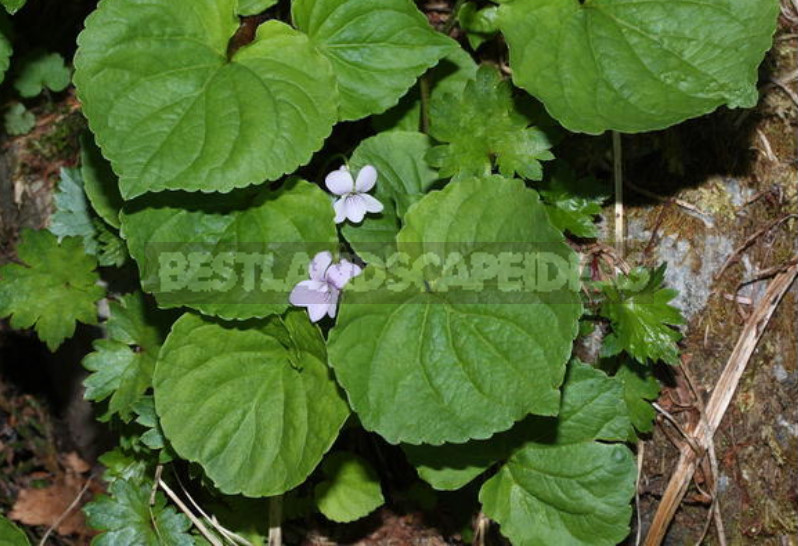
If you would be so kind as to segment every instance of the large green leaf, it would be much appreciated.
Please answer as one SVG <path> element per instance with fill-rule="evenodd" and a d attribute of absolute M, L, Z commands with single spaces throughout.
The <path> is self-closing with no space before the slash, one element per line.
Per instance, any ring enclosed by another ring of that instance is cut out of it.
<path fill-rule="evenodd" d="M 304 481 L 331 446 L 349 413 L 324 358 L 321 334 L 302 312 L 296 311 L 268 321 L 237 326 L 208 320 L 188 313 L 175 323 L 160 353 L 154 379 L 155 400 L 163 431 L 177 453 L 185 459 L 199 463 L 220 490 L 228 494 L 239 493 L 253 497 L 281 494 Z"/>
<path fill-rule="evenodd" d="M 30 543 L 25 533 L 16 526 L 10 521 L 4 517 L 0 516 L 0 546 L 29 546 Z"/>
<path fill-rule="evenodd" d="M 506 0 L 499 8 L 499 25 L 508 43 L 514 82 L 542 101 L 552 116 L 570 130 L 598 134 L 608 129 L 630 132 L 655 130 L 707 113 L 724 104 L 734 107 L 752 107 L 757 101 L 757 68 L 770 46 L 780 5 L 776 0 L 675 0 L 667 2 L 656 0 Z"/>
<path fill-rule="evenodd" d="M 461 95 L 443 93 L 435 95 L 430 107 L 430 134 L 438 140 L 449 143 L 435 148 L 426 156 L 431 164 L 440 168 L 440 176 L 477 176 L 491 174 L 494 161 L 503 175 L 510 177 L 517 173 L 526 178 L 536 180 L 542 179 L 542 161 L 552 159 L 549 140 L 544 132 L 534 127 L 529 127 L 531 121 L 514 105 L 510 83 L 504 80 L 495 68 L 483 65 L 477 72 L 475 79 L 467 83 Z"/>
<path fill-rule="evenodd" d="M 334 78 L 329 62 L 314 49 L 307 37 L 279 21 L 269 21 L 259 27 L 253 42 L 239 49 L 228 59 L 228 42 L 237 29 L 237 0 L 104 0 L 89 18 L 78 40 L 80 46 L 75 58 L 75 82 L 87 117 L 98 143 L 120 177 L 121 194 L 128 199 L 149 191 L 171 189 L 225 191 L 277 178 L 309 160 L 313 152 L 320 148 L 335 122 L 338 103 Z"/>
<path fill-rule="evenodd" d="M 108 338 L 95 341 L 93 345 L 94 351 L 84 358 L 83 365 L 93 373 L 84 381 L 86 399 L 97 401 L 110 397 L 106 419 L 116 412 L 127 421 L 134 406 L 151 385 L 157 356 L 169 325 L 174 318 L 172 313 L 151 309 L 142 293 L 135 292 L 124 296 L 119 301 L 110 303 L 110 317 L 106 324 Z"/>
<path fill-rule="evenodd" d="M 288 305 L 288 295 L 296 283 L 307 278 L 307 266 L 315 252 L 334 249 L 337 239 L 330 198 L 318 187 L 302 180 L 292 180 L 279 190 L 239 191 L 221 197 L 183 194 L 160 196 L 131 203 L 122 212 L 122 233 L 139 268 L 144 289 L 154 294 L 160 305 L 167 307 L 189 306 L 207 314 L 230 319 L 247 319 L 282 312 Z"/>
<path fill-rule="evenodd" d="M 86 324 L 97 324 L 96 302 L 104 296 L 104 289 L 97 284 L 99 277 L 95 270 L 96 260 L 85 253 L 81 239 L 67 236 L 59 245 L 55 235 L 45 230 L 34 231 L 25 229 L 22 233 L 22 239 L 17 249 L 18 260 L 23 263 L 10 263 L 0 267 L 0 317 L 11 315 L 10 325 L 16 329 L 35 327 L 37 334 L 52 352 L 67 338 L 73 336 L 77 320 Z"/>
<path fill-rule="evenodd" d="M 628 524 L 632 513 L 630 502 L 634 492 L 636 469 L 634 459 L 628 448 L 619 444 L 580 443 L 571 445 L 529 445 L 517 452 L 501 470 L 482 487 L 480 497 L 485 513 L 501 525 L 501 531 L 517 546 L 547 546 L 553 544 L 615 545 L 628 534 Z"/>
<path fill-rule="evenodd" d="M 316 504 L 321 512 L 329 519 L 338 522 L 350 522 L 366 516 L 384 503 L 379 478 L 367 461 L 352 453 L 344 452 L 335 452 L 326 457 L 321 467 L 326 479 L 315 486 L 314 493 Z"/>
<path fill-rule="evenodd" d="M 102 532 L 91 543 L 96 546 L 194 546 L 194 538 L 188 533 L 191 526 L 189 519 L 177 512 L 175 508 L 166 505 L 166 500 L 160 491 L 154 494 L 152 484 L 139 484 L 117 479 L 109 487 L 109 495 L 100 496 L 84 507 L 89 526 Z"/>
<path fill-rule="evenodd" d="M 294 24 L 309 35 L 311 40 L 332 63 L 341 96 L 340 116 L 341 120 L 350 120 L 381 112 L 397 103 L 420 75 L 457 47 L 455 42 L 432 29 L 426 19 L 417 9 L 411 0 L 295 0 L 291 6 Z"/>
<path fill-rule="evenodd" d="M 627 409 L 623 399 L 623 386 L 620 382 L 601 371 L 578 361 L 571 361 L 563 389 L 563 400 L 556 421 L 549 423 L 552 433 L 538 433 L 542 436 L 549 436 L 545 440 L 530 434 L 530 438 L 540 442 L 546 441 L 563 445 L 595 440 L 610 441 L 622 441 L 627 438 L 630 422 Z"/>
<path fill-rule="evenodd" d="M 420 199 L 438 177 L 436 172 L 427 165 L 423 158 L 431 146 L 429 137 L 419 132 L 389 131 L 363 141 L 353 154 L 351 160 L 351 168 L 356 172 L 365 165 L 373 165 L 378 171 L 378 180 L 373 194 L 386 208 L 378 215 L 368 215 L 360 225 L 346 224 L 342 227 L 342 233 L 354 250 L 365 257 L 365 253 L 382 254 L 383 247 L 387 251 L 395 247 L 395 239 L 400 227 L 400 221 L 409 206 Z"/>
<path fill-rule="evenodd" d="M 601 443 L 597 441 L 617 441 L 626 438 L 630 425 L 622 395 L 622 386 L 620 382 L 587 365 L 575 362 L 570 366 L 563 392 L 563 404 L 558 418 L 523 424 L 530 425 L 526 433 L 527 442 L 517 449 L 500 471 L 483 485 L 479 496 L 485 513 L 501 525 L 501 531 L 517 546 L 560 544 L 615 545 L 626 536 L 632 512 L 630 502 L 635 490 L 636 466 L 632 453 L 625 445 Z"/>
<path fill-rule="evenodd" d="M 568 260 L 573 254 L 550 223 L 536 193 L 525 188 L 521 181 L 492 177 L 465 180 L 424 197 L 406 212 L 406 224 L 398 236 L 399 248 L 412 261 L 432 253 L 448 264 L 448 257 L 460 256 L 471 264 L 478 258 L 509 256 L 527 260 L 533 270 L 542 254 L 557 258 L 559 281 L 555 288 L 527 283 L 505 292 L 506 287 L 473 291 L 452 289 L 457 274 L 445 268 L 436 272 L 424 270 L 427 276 L 396 295 L 390 291 L 361 290 L 373 280 L 368 270 L 379 272 L 380 267 L 370 266 L 347 286 L 337 325 L 329 335 L 330 361 L 364 427 L 379 433 L 390 442 L 423 443 L 462 442 L 474 438 L 486 438 L 509 427 L 528 413 L 556 415 L 559 405 L 559 391 L 581 310 L 573 285 L 574 272 Z M 500 280 L 508 270 L 493 272 Z M 390 265 L 384 272 L 391 275 Z"/>
<path fill-rule="evenodd" d="M 441 490 L 452 490 L 461 488 L 497 462 L 507 458 L 515 451 L 530 442 L 546 442 L 569 443 L 596 439 L 607 440 L 621 440 L 626 438 L 630 430 L 630 420 L 622 399 L 622 387 L 620 382 L 599 371 L 578 362 L 571 362 L 563 386 L 559 415 L 555 418 L 532 416 L 518 423 L 510 430 L 495 435 L 489 439 L 458 444 L 403 446 L 404 450 L 422 478 L 435 488 Z"/>

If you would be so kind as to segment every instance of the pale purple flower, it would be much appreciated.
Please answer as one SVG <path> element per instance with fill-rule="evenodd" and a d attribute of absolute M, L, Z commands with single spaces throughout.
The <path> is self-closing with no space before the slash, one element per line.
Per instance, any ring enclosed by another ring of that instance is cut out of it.
<path fill-rule="evenodd" d="M 332 254 L 328 251 L 317 253 L 309 265 L 309 272 L 310 280 L 301 281 L 294 288 L 289 297 L 290 303 L 295 306 L 307 308 L 311 322 L 317 322 L 326 315 L 335 318 L 340 292 L 350 279 L 360 274 L 363 270 L 357 265 L 343 258 L 338 264 L 332 264 Z"/>
<path fill-rule="evenodd" d="M 360 170 L 355 180 L 347 167 L 346 165 L 328 174 L 325 180 L 325 183 L 330 192 L 340 197 L 334 202 L 335 222 L 342 223 L 346 218 L 355 223 L 361 222 L 367 212 L 378 213 L 383 210 L 383 205 L 375 198 L 367 194 L 375 185 L 377 180 L 377 172 L 375 167 L 367 165 Z"/>

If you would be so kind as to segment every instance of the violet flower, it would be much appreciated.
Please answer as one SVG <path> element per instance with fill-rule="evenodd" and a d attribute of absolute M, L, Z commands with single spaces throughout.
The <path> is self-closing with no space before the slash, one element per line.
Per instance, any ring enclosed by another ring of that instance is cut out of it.
<path fill-rule="evenodd" d="M 357 265 L 343 258 L 338 264 L 332 264 L 332 254 L 328 251 L 317 253 L 309 265 L 309 272 L 310 280 L 301 281 L 294 288 L 289 297 L 290 303 L 295 306 L 307 308 L 311 322 L 317 322 L 326 315 L 335 318 L 340 292 L 350 279 L 360 274 L 363 270 Z"/>
<path fill-rule="evenodd" d="M 334 202 L 335 222 L 340 223 L 347 219 L 354 223 L 360 223 L 367 212 L 378 213 L 383 210 L 383 205 L 374 197 L 366 193 L 375 186 L 377 178 L 376 168 L 370 165 L 364 166 L 359 172 L 355 181 L 346 165 L 328 174 L 325 180 L 325 184 L 330 191 L 340 197 Z"/>

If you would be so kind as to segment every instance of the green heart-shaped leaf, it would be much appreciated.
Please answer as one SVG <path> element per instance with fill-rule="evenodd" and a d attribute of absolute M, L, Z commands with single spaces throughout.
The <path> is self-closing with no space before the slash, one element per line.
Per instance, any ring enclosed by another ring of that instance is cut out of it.
<path fill-rule="evenodd" d="M 634 493 L 636 467 L 632 452 L 624 445 L 591 442 L 568 445 L 529 444 L 515 454 L 505 466 L 483 486 L 480 495 L 486 514 L 500 523 L 502 532 L 517 546 L 544 546 L 553 544 L 594 545 L 615 545 L 629 533 L 628 523 L 632 513 L 630 501 Z"/>
<path fill-rule="evenodd" d="M 555 415 L 559 407 L 559 392 L 581 308 L 571 280 L 575 272 L 568 265 L 572 252 L 562 241 L 562 234 L 551 226 L 536 193 L 525 188 L 521 181 L 490 177 L 462 181 L 427 195 L 408 210 L 404 227 L 398 236 L 399 248 L 411 262 L 432 253 L 444 260 L 459 255 L 472 266 L 477 258 L 498 260 L 505 254 L 520 259 L 529 253 L 532 270 L 538 264 L 536 250 L 556 258 L 562 283 L 550 291 L 527 285 L 523 291 L 497 289 L 472 291 L 451 289 L 458 277 L 451 271 L 429 273 L 417 286 L 385 300 L 378 299 L 390 293 L 358 292 L 371 281 L 368 269 L 347 286 L 338 322 L 329 339 L 330 361 L 364 427 L 382 434 L 389 442 L 423 443 L 462 442 L 486 437 L 506 429 L 529 413 Z M 498 264 L 490 279 L 496 280 L 509 271 Z"/>
<path fill-rule="evenodd" d="M 627 535 L 637 471 L 632 453 L 626 445 L 600 443 L 596 441 L 618 441 L 627 438 L 631 426 L 627 409 L 622 398 L 623 388 L 621 382 L 588 365 L 572 362 L 563 389 L 562 407 L 556 419 L 528 419 L 508 433 L 515 439 L 516 449 L 497 474 L 484 483 L 479 495 L 485 513 L 501 525 L 501 531 L 515 544 L 525 546 L 540 546 L 555 544 L 615 545 Z"/>
<path fill-rule="evenodd" d="M 335 82 L 329 62 L 314 49 L 307 37 L 279 21 L 269 21 L 258 28 L 254 41 L 228 57 L 228 42 L 237 30 L 236 0 L 104 0 L 86 22 L 86 27 L 79 37 L 75 79 L 84 110 L 100 147 L 119 175 L 121 194 L 128 199 L 149 191 L 172 189 L 211 191 L 225 191 L 279 178 L 309 160 L 313 152 L 320 148 L 336 120 L 338 104 Z"/>
<path fill-rule="evenodd" d="M 426 19 L 410 0 L 295 0 L 292 4 L 292 13 L 295 26 L 308 34 L 311 40 L 332 63 L 341 96 L 340 119 L 345 120 L 359 119 L 371 114 L 379 113 L 394 105 L 407 91 L 420 75 L 457 47 L 456 43 L 444 35 L 433 30 Z"/>
<path fill-rule="evenodd" d="M 499 25 L 508 43 L 514 82 L 542 101 L 552 116 L 570 130 L 596 134 L 608 129 L 629 132 L 656 130 L 710 112 L 725 103 L 732 107 L 752 107 L 757 101 L 757 67 L 770 47 L 780 3 L 772 0 L 671 0 L 508 0 L 499 7 Z"/>
<path fill-rule="evenodd" d="M 335 439 L 349 412 L 325 361 L 321 334 L 301 310 L 264 322 L 238 326 L 211 321 L 188 313 L 175 323 L 159 355 L 154 378 L 155 401 L 164 434 L 181 457 L 199 463 L 222 492 L 253 497 L 278 495 L 302 483 L 318 464 Z"/>

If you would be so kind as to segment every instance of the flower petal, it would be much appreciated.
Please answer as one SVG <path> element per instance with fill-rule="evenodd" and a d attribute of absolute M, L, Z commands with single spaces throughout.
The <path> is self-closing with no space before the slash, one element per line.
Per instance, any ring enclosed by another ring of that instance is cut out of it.
<path fill-rule="evenodd" d="M 330 295 L 330 301 L 328 306 L 327 313 L 330 318 L 335 318 L 337 310 L 337 305 L 340 295 L 340 291 L 333 286 L 331 286 Z"/>
<path fill-rule="evenodd" d="M 340 263 L 332 266 L 326 271 L 326 280 L 328 284 L 338 290 L 342 289 L 350 279 L 360 274 L 363 270 L 359 266 L 344 259 Z M 336 293 L 336 302 L 338 296 Z"/>
<path fill-rule="evenodd" d="M 289 301 L 292 305 L 300 307 L 308 307 L 312 305 L 324 303 L 325 305 L 329 300 L 329 296 L 330 286 L 325 282 L 321 282 L 313 280 L 308 280 L 300 282 L 296 285 L 289 296 Z"/>
<path fill-rule="evenodd" d="M 333 206 L 335 213 L 335 218 L 334 220 L 336 224 L 342 223 L 346 218 L 346 197 L 341 197 L 334 202 Z"/>
<path fill-rule="evenodd" d="M 353 194 L 345 197 L 344 208 L 345 216 L 354 223 L 360 223 L 364 218 L 366 211 L 365 201 L 360 194 Z"/>
<path fill-rule="evenodd" d="M 324 282 L 326 269 L 327 270 L 332 262 L 332 254 L 328 251 L 323 251 L 316 254 L 309 265 L 309 275 L 311 280 Z"/>
<path fill-rule="evenodd" d="M 355 191 L 362 193 L 370 191 L 374 186 L 377 180 L 378 175 L 375 167 L 371 165 L 367 165 L 359 170 L 355 184 Z"/>
<path fill-rule="evenodd" d="M 365 207 L 367 212 L 373 213 L 377 213 L 381 212 L 384 208 L 383 204 L 378 200 L 372 196 L 367 194 L 360 194 L 360 196 L 364 201 Z"/>
<path fill-rule="evenodd" d="M 317 322 L 326 315 L 331 304 L 325 303 L 320 303 L 308 306 L 308 312 L 311 322 Z"/>
<path fill-rule="evenodd" d="M 328 174 L 325 179 L 325 184 L 329 191 L 336 195 L 342 196 L 355 190 L 355 183 L 349 170 L 344 165 L 343 167 Z"/>

